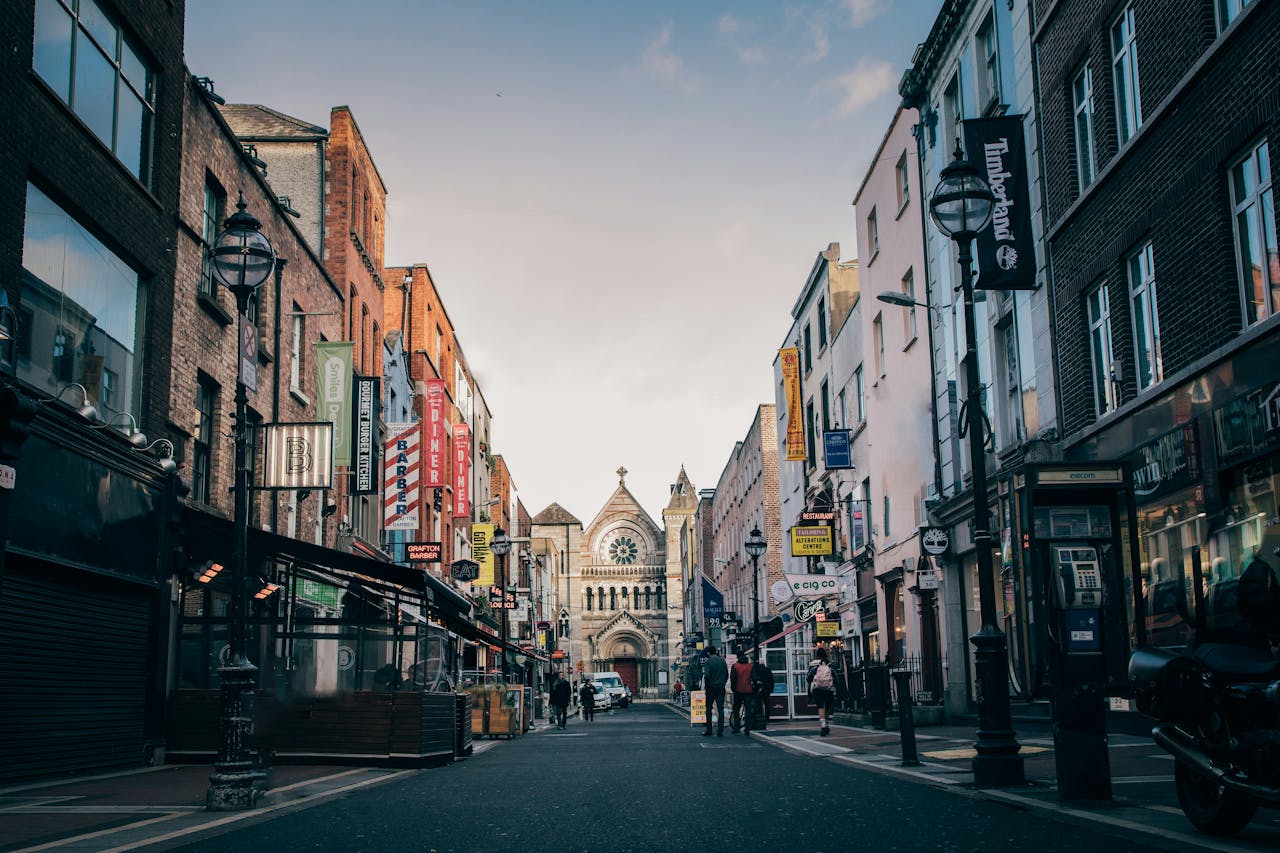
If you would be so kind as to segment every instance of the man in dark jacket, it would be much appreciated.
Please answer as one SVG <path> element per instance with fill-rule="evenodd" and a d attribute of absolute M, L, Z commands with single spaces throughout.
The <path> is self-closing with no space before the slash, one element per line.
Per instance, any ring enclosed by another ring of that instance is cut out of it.
<path fill-rule="evenodd" d="M 769 717 L 769 698 L 773 691 L 775 680 L 773 672 L 757 655 L 754 660 L 751 676 L 755 703 L 755 719 L 752 727 L 759 730 L 766 730 Z"/>
<path fill-rule="evenodd" d="M 706 726 L 702 736 L 711 736 L 713 727 L 712 712 L 713 708 L 718 708 L 718 718 L 717 736 L 723 736 L 724 731 L 725 699 L 725 692 L 728 679 L 728 668 L 724 659 L 720 657 L 715 647 L 707 648 L 708 656 L 703 666 L 704 689 L 706 693 Z"/>
<path fill-rule="evenodd" d="M 558 673 L 556 677 L 556 681 L 551 691 L 550 700 L 553 711 L 553 718 L 559 729 L 564 729 L 566 724 L 567 710 L 570 703 L 572 688 L 570 683 L 563 675 Z"/>

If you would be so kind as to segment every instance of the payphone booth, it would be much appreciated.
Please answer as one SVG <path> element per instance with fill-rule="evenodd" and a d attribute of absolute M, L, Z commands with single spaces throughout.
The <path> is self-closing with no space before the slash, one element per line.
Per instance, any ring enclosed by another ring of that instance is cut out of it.
<path fill-rule="evenodd" d="M 1107 694 L 1126 683 L 1128 649 L 1127 604 L 1132 591 L 1127 580 L 1125 547 L 1135 539 L 1122 536 L 1122 524 L 1135 516 L 1130 505 L 1132 490 L 1126 465 L 1045 464 L 1027 466 L 1027 524 L 1038 639 L 1050 681 L 1059 794 L 1064 799 L 1105 799 L 1111 796 L 1106 730 Z"/>

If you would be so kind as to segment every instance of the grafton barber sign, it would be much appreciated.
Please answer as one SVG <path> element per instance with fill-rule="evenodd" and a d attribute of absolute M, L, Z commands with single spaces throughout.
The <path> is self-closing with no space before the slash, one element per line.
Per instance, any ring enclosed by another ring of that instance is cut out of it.
<path fill-rule="evenodd" d="M 1036 263 L 1029 205 L 1027 166 L 1023 133 L 1023 116 L 1014 115 L 963 121 L 966 157 L 983 173 L 995 198 L 990 225 L 977 234 L 975 250 L 978 272 L 975 288 L 985 290 L 1034 290 L 1036 286 Z"/>

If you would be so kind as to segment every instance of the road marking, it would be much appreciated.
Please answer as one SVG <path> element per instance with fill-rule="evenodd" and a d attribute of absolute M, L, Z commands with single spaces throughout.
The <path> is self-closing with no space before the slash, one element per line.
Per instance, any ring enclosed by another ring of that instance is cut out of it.
<path fill-rule="evenodd" d="M 966 758 L 971 758 L 977 755 L 976 749 L 972 747 L 964 747 L 943 750 L 929 751 L 921 753 L 923 756 L 940 760 L 952 760 Z M 1023 745 L 1019 751 L 1020 754 L 1032 754 L 1050 751 L 1047 747 L 1027 746 Z"/>
<path fill-rule="evenodd" d="M 585 732 L 580 732 L 578 733 L 573 733 L 555 734 L 549 735 L 552 737 L 584 737 L 589 735 Z"/>
<path fill-rule="evenodd" d="M 325 776 L 304 780 L 288 785 L 281 787 L 272 787 L 265 793 L 272 794 L 276 794 L 313 784 L 327 781 L 360 773 L 366 772 L 367 768 L 356 768 Z"/>
<path fill-rule="evenodd" d="M 1114 777 L 1110 780 L 1113 785 L 1120 784 L 1163 783 L 1173 782 L 1175 777 L 1171 775 L 1151 775 L 1147 776 Z"/>

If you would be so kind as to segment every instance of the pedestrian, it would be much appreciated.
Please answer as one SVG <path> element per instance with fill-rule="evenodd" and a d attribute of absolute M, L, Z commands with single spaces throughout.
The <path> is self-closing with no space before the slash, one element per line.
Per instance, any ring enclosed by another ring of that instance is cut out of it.
<path fill-rule="evenodd" d="M 769 698 L 772 694 L 775 682 L 774 675 L 769 667 L 760 658 L 758 653 L 755 657 L 752 669 L 752 678 L 753 694 L 756 705 L 756 719 L 754 727 L 760 730 L 766 730 L 769 716 Z"/>
<path fill-rule="evenodd" d="M 595 699 L 596 691 L 589 680 L 583 678 L 579 691 L 579 697 L 582 708 L 582 716 L 584 721 L 594 721 Z"/>
<path fill-rule="evenodd" d="M 817 707 L 820 721 L 820 736 L 830 735 L 829 718 L 834 707 L 835 689 L 834 672 L 829 664 L 827 650 L 820 646 L 815 649 L 814 658 L 809 667 L 807 675 L 810 698 Z"/>
<path fill-rule="evenodd" d="M 551 691 L 551 703 L 553 711 L 553 718 L 558 728 L 564 729 L 566 725 L 567 711 L 572 693 L 571 683 L 561 674 L 557 673 L 556 681 Z"/>
<path fill-rule="evenodd" d="M 729 680 L 733 698 L 730 716 L 731 730 L 735 733 L 746 729 L 747 725 L 746 717 L 750 706 L 753 690 L 751 683 L 752 668 L 745 653 L 738 651 L 736 662 L 731 666 Z"/>
<path fill-rule="evenodd" d="M 712 713 L 713 708 L 718 708 L 718 717 L 717 736 L 723 736 L 724 727 L 725 693 L 728 680 L 728 667 L 724 659 L 720 657 L 716 648 L 712 646 L 707 649 L 707 658 L 703 666 L 703 684 L 706 695 L 706 726 L 702 736 L 712 735 L 713 722 Z"/>

